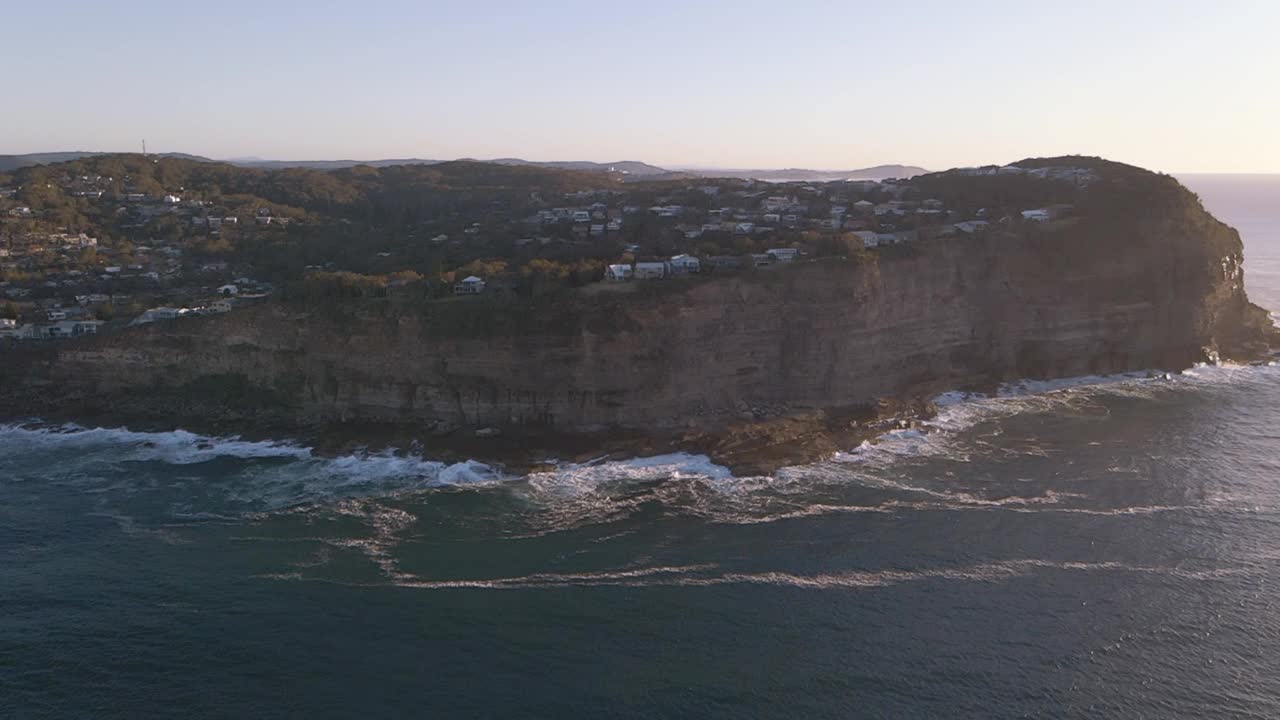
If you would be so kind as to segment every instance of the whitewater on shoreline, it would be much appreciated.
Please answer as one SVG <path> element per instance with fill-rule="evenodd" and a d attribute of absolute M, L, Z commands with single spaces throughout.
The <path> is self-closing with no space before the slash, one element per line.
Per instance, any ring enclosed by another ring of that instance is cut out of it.
<path fill-rule="evenodd" d="M 917 428 L 892 430 L 819 463 L 782 468 L 769 476 L 736 476 L 703 454 L 679 453 L 622 459 L 605 456 L 582 464 L 547 460 L 545 469 L 525 474 L 509 474 L 501 465 L 473 459 L 452 463 L 440 462 L 417 452 L 392 450 L 362 451 L 330 457 L 290 441 L 250 441 L 235 437 L 212 437 L 179 430 L 168 432 L 139 432 L 121 428 L 85 427 L 74 424 L 49 425 L 36 420 L 0 425 L 0 442 L 10 454 L 57 453 L 70 458 L 66 472 L 107 463 L 124 466 L 150 462 L 185 467 L 219 462 L 243 480 L 230 495 L 244 512 L 273 512 L 356 499 L 391 498 L 415 493 L 503 488 L 546 505 L 572 501 L 654 483 L 694 483 L 699 490 L 730 496 L 763 489 L 773 493 L 799 482 L 839 475 L 839 468 L 881 467 L 910 458 L 947 457 L 960 462 L 975 449 L 960 447 L 957 440 L 976 425 L 1019 414 L 1065 409 L 1087 412 L 1097 392 L 1117 396 L 1146 397 L 1248 378 L 1270 378 L 1278 375 L 1275 362 L 1264 365 L 1200 365 L 1179 373 L 1146 371 L 1045 381 L 1029 380 L 1002 385 L 993 395 L 947 392 L 934 399 L 939 412 Z M 935 499 L 970 501 L 934 491 Z M 1029 446 L 1020 452 L 1035 453 Z"/>

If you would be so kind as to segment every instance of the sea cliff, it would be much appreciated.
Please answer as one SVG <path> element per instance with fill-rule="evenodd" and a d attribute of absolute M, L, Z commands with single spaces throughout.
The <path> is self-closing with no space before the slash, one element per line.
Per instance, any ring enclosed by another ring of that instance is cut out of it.
<path fill-rule="evenodd" d="M 1146 206 L 1102 205 L 1092 214 L 1042 226 L 997 229 L 971 237 L 943 238 L 877 251 L 709 278 L 581 289 L 538 300 L 462 299 L 416 305 L 383 301 L 336 308 L 277 302 L 213 318 L 154 324 L 106 336 L 1 349 L 0 407 L 8 416 L 87 417 L 133 423 L 198 425 L 228 432 L 304 432 L 379 427 L 435 445 L 473 448 L 476 428 L 495 428 L 509 438 L 540 437 L 548 448 L 567 438 L 644 437 L 648 443 L 698 447 L 763 468 L 794 457 L 758 450 L 809 437 L 822 453 L 895 415 L 928 413 L 912 400 L 954 388 L 985 388 L 1015 378 L 1050 378 L 1155 368 L 1178 369 L 1214 359 L 1252 359 L 1265 352 L 1275 333 L 1265 312 L 1249 302 L 1244 288 L 1239 234 L 1206 213 L 1193 196 L 1169 179 L 1168 195 Z"/>

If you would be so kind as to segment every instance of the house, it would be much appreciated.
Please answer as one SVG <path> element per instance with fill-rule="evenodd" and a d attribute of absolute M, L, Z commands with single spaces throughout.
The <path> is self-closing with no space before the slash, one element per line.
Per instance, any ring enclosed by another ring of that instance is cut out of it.
<path fill-rule="evenodd" d="M 676 275 L 695 274 L 700 272 L 701 268 L 701 263 L 698 258 L 685 254 L 680 254 L 672 257 L 669 262 L 670 270 L 671 274 Z"/>
<path fill-rule="evenodd" d="M 637 262 L 634 267 L 634 277 L 638 279 L 660 279 L 665 277 L 667 273 L 667 265 L 663 262 Z"/>
<path fill-rule="evenodd" d="M 605 274 L 605 280 L 615 282 L 630 280 L 634 275 L 632 266 L 625 264 L 612 264 L 607 267 Z"/>
<path fill-rule="evenodd" d="M 105 323 L 98 320 L 74 320 L 57 323 L 54 327 L 58 328 L 58 337 L 76 337 L 88 335 L 96 335 L 100 326 Z"/>
<path fill-rule="evenodd" d="M 131 325 L 140 325 L 158 321 L 163 321 L 176 319 L 180 314 L 180 310 L 170 307 L 161 307 L 147 310 L 131 322 Z"/>
<path fill-rule="evenodd" d="M 239 289 L 237 285 L 231 284 L 227 284 L 216 289 L 218 294 L 224 297 L 231 297 L 239 294 Z"/>
<path fill-rule="evenodd" d="M 578 210 L 573 213 L 572 217 L 573 223 L 589 223 L 591 220 L 591 213 L 586 210 Z"/>
<path fill-rule="evenodd" d="M 485 281 L 478 277 L 474 276 L 469 276 L 454 285 L 454 295 L 474 295 L 481 294 L 484 290 L 486 285 Z"/>
<path fill-rule="evenodd" d="M 31 338 L 31 326 L 19 326 L 14 320 L 6 319 L 0 319 L 0 341 L 5 340 L 22 340 Z"/>
<path fill-rule="evenodd" d="M 147 196 L 143 193 L 126 193 L 125 198 L 126 202 L 142 202 L 146 200 Z"/>
<path fill-rule="evenodd" d="M 1049 210 L 1045 209 L 1036 209 L 1032 210 L 1026 210 L 1021 213 L 1023 220 L 1031 222 L 1046 222 L 1051 220 L 1051 214 Z"/>
<path fill-rule="evenodd" d="M 181 198 L 171 194 L 163 196 L 162 201 L 166 204 L 177 204 L 181 203 Z"/>
<path fill-rule="evenodd" d="M 868 231 L 857 231 L 852 233 L 852 235 L 862 242 L 864 248 L 867 249 L 878 247 L 879 243 L 879 236 L 876 232 Z"/>
<path fill-rule="evenodd" d="M 273 218 L 270 216 L 259 215 L 255 217 L 255 221 L 260 225 L 268 225 L 273 222 Z"/>
<path fill-rule="evenodd" d="M 799 252 L 796 248 L 774 248 L 766 251 L 766 254 L 773 257 L 778 263 L 790 263 L 796 260 Z"/>
<path fill-rule="evenodd" d="M 601 223 L 597 223 L 590 226 L 589 234 L 594 237 L 602 236 L 605 231 L 605 225 Z"/>
<path fill-rule="evenodd" d="M 207 308 L 209 312 L 213 313 L 222 314 L 230 312 L 233 307 L 233 302 L 229 299 L 220 299 L 209 304 Z"/>
<path fill-rule="evenodd" d="M 861 200 L 854 203 L 853 206 L 854 211 L 861 214 L 869 214 L 875 210 L 875 204 L 866 200 Z"/>
<path fill-rule="evenodd" d="M 775 264 L 776 260 L 774 256 L 767 254 L 751 254 L 750 256 L 753 267 L 766 267 Z"/>
<path fill-rule="evenodd" d="M 32 215 L 32 210 L 28 207 L 23 206 L 11 209 L 8 213 L 10 216 L 17 217 L 28 217 Z"/>
<path fill-rule="evenodd" d="M 989 222 L 982 220 L 974 220 L 972 221 L 966 221 L 955 224 L 955 228 L 961 232 L 968 234 L 973 234 L 985 230 L 989 227 Z"/>
<path fill-rule="evenodd" d="M 755 227 L 754 223 L 747 222 L 737 223 L 734 229 L 735 234 L 749 235 L 755 231 Z"/>

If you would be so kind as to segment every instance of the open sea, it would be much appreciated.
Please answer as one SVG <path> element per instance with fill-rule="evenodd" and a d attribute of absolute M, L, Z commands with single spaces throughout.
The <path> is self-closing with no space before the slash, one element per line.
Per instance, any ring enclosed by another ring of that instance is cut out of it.
<path fill-rule="evenodd" d="M 1156 380 L 1137 375 L 1009 386 L 994 398 L 948 397 L 928 432 L 902 431 L 824 462 L 763 477 L 735 477 L 701 457 L 681 455 L 577 466 L 520 478 L 474 462 L 447 466 L 423 458 L 372 454 L 324 460 L 295 445 L 71 427 L 0 426 L 0 718 L 1010 718 L 1280 718 L 1280 367 L 1202 367 Z M 1247 287 L 1256 303 L 1280 310 L 1280 176 L 1188 176 L 1183 180 L 1246 239 Z"/>

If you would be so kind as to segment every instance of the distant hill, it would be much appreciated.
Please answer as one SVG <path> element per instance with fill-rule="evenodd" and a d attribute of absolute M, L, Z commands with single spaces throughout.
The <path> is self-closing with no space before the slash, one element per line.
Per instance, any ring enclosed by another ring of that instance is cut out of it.
<path fill-rule="evenodd" d="M 774 169 L 685 169 L 686 172 L 705 177 L 751 179 L 771 181 L 808 181 L 821 182 L 841 180 L 879 180 L 887 178 L 908 178 L 926 174 L 927 170 L 919 166 L 896 165 L 884 165 L 852 170 L 818 170 L 798 168 Z"/>
<path fill-rule="evenodd" d="M 595 172 L 613 172 L 631 175 L 664 175 L 671 172 L 663 168 L 637 161 L 623 161 L 608 163 L 601 163 L 586 161 L 553 161 L 545 162 L 531 161 L 515 158 L 503 158 L 490 161 L 504 165 L 519 165 L 549 168 Z"/>
<path fill-rule="evenodd" d="M 83 158 L 114 154 L 101 151 L 70 151 L 64 152 L 37 153 L 16 155 L 0 155 L 0 172 L 15 170 L 19 168 L 73 161 Z M 209 158 L 183 153 L 156 153 L 148 156 L 153 157 L 192 160 L 202 162 L 214 162 Z"/>
<path fill-rule="evenodd" d="M 634 181 L 654 181 L 688 179 L 694 177 L 752 179 L 778 181 L 804 181 L 859 180 L 864 179 L 877 180 L 889 177 L 906 178 L 928 173 L 924 168 L 902 165 L 884 165 L 852 170 L 817 170 L 797 168 L 779 169 L 710 169 L 696 168 L 668 169 L 638 161 L 599 162 L 585 161 L 531 161 L 518 158 L 502 158 L 484 161 L 465 158 L 466 162 L 483 162 L 506 166 L 521 166 L 584 172 L 614 173 Z M 273 160 L 257 158 L 235 158 L 221 161 L 235 166 L 268 170 L 292 168 L 303 168 L 317 170 L 338 170 L 362 165 L 378 168 L 413 165 L 437 165 L 448 161 L 432 159 L 408 158 L 365 160 Z M 0 172 L 31 166 L 71 161 L 82 158 L 112 154 L 99 151 L 73 151 L 0 156 Z M 205 157 L 181 153 L 154 153 L 151 157 L 182 159 L 204 162 L 217 162 Z"/>
<path fill-rule="evenodd" d="M 331 170 L 348 168 L 358 166 L 369 166 L 378 168 L 405 165 L 435 165 L 446 161 L 431 159 L 408 158 L 404 159 L 354 160 L 319 160 L 311 161 L 301 160 L 297 161 L 252 159 L 231 159 L 224 161 L 239 166 L 266 169 L 304 168 L 319 170 Z"/>

